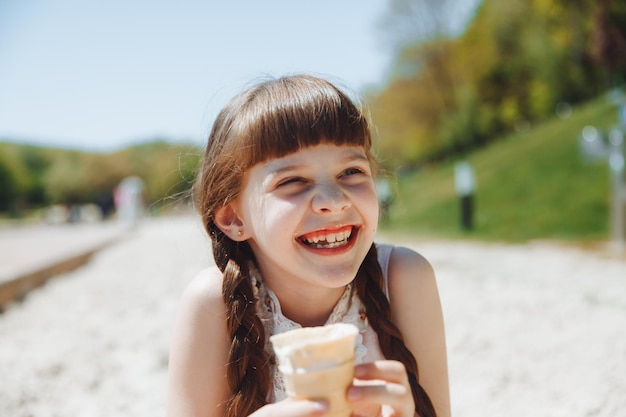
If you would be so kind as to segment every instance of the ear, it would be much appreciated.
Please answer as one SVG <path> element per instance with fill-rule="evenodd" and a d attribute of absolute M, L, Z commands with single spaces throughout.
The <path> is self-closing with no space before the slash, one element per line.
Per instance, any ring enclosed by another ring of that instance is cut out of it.
<path fill-rule="evenodd" d="M 244 222 L 238 214 L 234 205 L 231 203 L 222 207 L 216 211 L 214 218 L 214 222 L 218 228 L 232 240 L 239 242 L 246 240 L 250 236 L 248 236 L 244 227 Z"/>

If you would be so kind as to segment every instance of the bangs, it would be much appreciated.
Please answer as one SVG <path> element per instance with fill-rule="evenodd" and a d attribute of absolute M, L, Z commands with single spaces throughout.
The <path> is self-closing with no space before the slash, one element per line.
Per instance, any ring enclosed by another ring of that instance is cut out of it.
<path fill-rule="evenodd" d="M 328 144 L 363 147 L 369 156 L 371 145 L 371 137 L 368 122 L 360 110 L 347 95 L 326 81 L 317 78 L 300 76 L 296 78 L 285 77 L 274 81 L 261 84 L 253 89 L 244 97 L 239 97 L 245 101 L 239 111 L 237 121 L 231 128 L 230 134 L 238 138 L 239 166 L 244 170 L 258 163 L 274 158 L 279 158 L 304 148 L 321 144 Z"/>

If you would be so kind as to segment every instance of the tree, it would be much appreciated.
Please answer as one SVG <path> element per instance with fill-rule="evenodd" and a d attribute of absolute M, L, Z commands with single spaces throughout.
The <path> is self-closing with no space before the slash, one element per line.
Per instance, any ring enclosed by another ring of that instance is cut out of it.
<path fill-rule="evenodd" d="M 0 211 L 5 211 L 13 210 L 16 202 L 20 195 L 20 191 L 19 177 L 14 167 L 6 157 L 4 153 L 0 153 Z"/>
<path fill-rule="evenodd" d="M 10 212 L 14 215 L 19 215 L 21 210 L 27 203 L 30 177 L 28 170 L 21 157 L 19 148 L 8 144 L 0 143 L 0 212 Z"/>
<path fill-rule="evenodd" d="M 602 65 L 606 71 L 609 83 L 616 83 L 623 84 L 626 71 L 626 5 L 623 1 L 605 0 L 597 0 L 593 12 L 593 31 L 592 31 L 590 52 L 595 61 Z"/>
<path fill-rule="evenodd" d="M 82 161 L 80 153 L 76 151 L 68 151 L 67 153 L 63 153 L 60 157 L 54 160 L 47 170 L 44 179 L 44 184 L 49 201 L 54 204 L 65 204 L 69 205 L 85 203 L 89 201 L 89 187 L 85 177 L 85 165 Z"/>
<path fill-rule="evenodd" d="M 471 5 L 464 13 L 476 7 L 477 2 L 450 0 L 392 0 L 386 13 L 380 21 L 380 27 L 387 35 L 387 40 L 397 52 L 388 86 L 383 92 L 372 94 L 373 112 L 379 128 L 383 160 L 395 160 L 397 164 L 412 165 L 425 158 L 436 158 L 442 154 L 446 142 L 460 150 L 464 148 L 459 136 L 451 133 L 455 130 L 447 126 L 447 139 L 441 140 L 440 133 L 450 116 L 457 113 L 462 94 L 459 90 L 462 63 L 454 55 L 456 39 L 467 19 L 459 11 L 460 5 Z"/>
<path fill-rule="evenodd" d="M 382 25 L 398 51 L 390 77 L 384 88 L 371 94 L 372 113 L 378 125 L 381 142 L 381 152 L 388 164 L 416 165 L 425 160 L 457 156 L 475 147 L 481 146 L 506 133 L 553 115 L 560 102 L 575 104 L 601 93 L 614 84 L 621 85 L 626 75 L 626 2 L 613 0 L 483 0 L 465 32 L 451 35 L 451 13 L 459 3 L 452 0 L 392 0 Z"/>
<path fill-rule="evenodd" d="M 482 0 L 390 0 L 387 10 L 380 19 L 378 24 L 387 42 L 396 50 L 400 50 L 407 45 L 443 38 L 454 38 L 460 35 Z"/>

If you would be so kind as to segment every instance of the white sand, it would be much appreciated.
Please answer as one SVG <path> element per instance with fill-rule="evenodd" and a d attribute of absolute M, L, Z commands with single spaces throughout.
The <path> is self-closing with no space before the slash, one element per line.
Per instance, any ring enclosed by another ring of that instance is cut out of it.
<path fill-rule="evenodd" d="M 512 246 L 465 243 L 403 241 L 423 254 L 433 263 L 438 277 L 447 327 L 453 416 L 551 416 L 626 416 L 626 260 L 575 249 L 543 244 Z M 180 218 L 145 222 L 136 234 L 97 254 L 90 264 L 52 281 L 0 315 L 0 417 L 93 416 L 164 416 L 168 344 L 177 303 L 184 285 L 198 271 L 211 262 L 208 240 L 195 220 Z"/>

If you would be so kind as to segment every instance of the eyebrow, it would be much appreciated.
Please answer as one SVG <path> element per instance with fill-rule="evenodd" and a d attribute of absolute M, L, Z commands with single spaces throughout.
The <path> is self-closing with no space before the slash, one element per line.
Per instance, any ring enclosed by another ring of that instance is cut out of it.
<path fill-rule="evenodd" d="M 283 173 L 298 169 L 304 164 L 301 163 L 289 163 L 281 167 L 280 165 L 275 169 L 270 169 L 268 173 L 270 175 L 279 175 Z M 361 162 L 365 162 L 369 164 L 369 159 L 364 155 L 358 152 L 350 152 L 350 154 L 344 157 L 339 161 L 340 163 Z"/>

